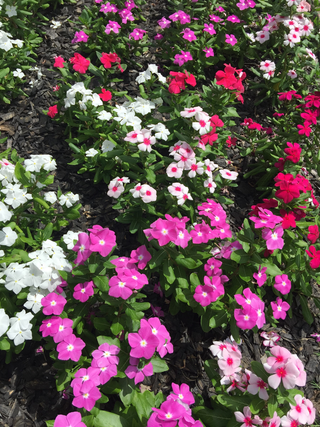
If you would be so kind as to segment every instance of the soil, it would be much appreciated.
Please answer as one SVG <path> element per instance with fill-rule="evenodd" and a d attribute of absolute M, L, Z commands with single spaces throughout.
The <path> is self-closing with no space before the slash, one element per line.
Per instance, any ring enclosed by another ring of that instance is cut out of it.
<path fill-rule="evenodd" d="M 78 193 L 83 207 L 79 220 L 71 221 L 68 230 L 85 231 L 95 223 L 116 231 L 119 254 L 128 255 L 135 243 L 130 234 L 125 232 L 125 227 L 115 221 L 116 213 L 109 198 L 106 184 L 93 185 L 91 174 L 78 175 L 75 168 L 69 165 L 72 157 L 68 144 L 64 142 L 64 127 L 54 122 L 42 112 L 56 102 L 51 88 L 57 84 L 57 73 L 51 69 L 54 56 L 70 57 L 79 46 L 69 43 L 74 34 L 74 26 L 68 19 L 76 20 L 85 4 L 90 5 L 88 0 L 79 0 L 76 5 L 68 4 L 54 11 L 46 10 L 46 16 L 63 24 L 57 30 L 45 27 L 44 40 L 38 50 L 37 66 L 41 68 L 43 75 L 40 81 L 32 88 L 26 85 L 24 89 L 28 96 L 13 100 L 12 105 L 0 105 L 0 125 L 1 137 L 8 137 L 4 149 L 11 147 L 16 149 L 20 156 L 27 158 L 32 154 L 50 154 L 56 159 L 57 167 L 53 189 Z M 5 364 L 5 353 L 0 353 L 0 425 L 7 427 L 44 427 L 46 420 L 53 419 L 59 414 L 65 414 L 72 410 L 71 399 L 66 399 L 62 392 L 57 392 L 55 386 L 55 373 L 48 354 L 36 352 L 40 343 L 28 342 L 24 351 L 9 364 Z M 204 361 L 212 357 L 208 348 L 214 340 L 226 339 L 227 334 L 218 328 L 206 334 L 202 331 L 197 316 L 186 313 L 173 318 L 168 311 L 168 301 L 159 300 L 150 287 L 146 288 L 148 299 L 154 306 L 160 306 L 164 312 L 163 321 L 171 335 L 175 353 L 166 357 L 170 371 L 146 379 L 144 385 L 156 393 L 160 391 L 167 395 L 171 390 L 171 382 L 189 384 L 193 393 L 200 393 L 205 400 L 215 392 L 204 370 Z M 314 324 L 308 325 L 298 310 L 272 331 L 278 332 L 283 339 L 279 343 L 297 355 L 304 363 L 307 374 L 307 385 L 303 389 L 306 397 L 312 400 L 318 411 L 320 411 L 320 387 L 314 387 L 313 383 L 320 384 L 320 364 L 319 345 L 310 335 L 320 331 L 319 312 L 313 304 L 312 308 L 316 315 Z M 260 199 L 254 188 L 254 183 L 240 179 L 237 188 L 231 188 L 229 196 L 235 203 L 228 208 L 228 219 L 233 228 L 240 227 L 251 206 Z M 265 352 L 260 336 L 250 331 L 242 334 L 241 348 L 245 365 L 249 367 L 252 360 L 261 360 Z M 145 26 L 151 38 L 155 33 L 156 21 L 163 16 L 161 0 L 143 6 L 143 14 L 147 19 Z M 229 159 L 243 176 L 251 159 L 242 159 L 237 151 L 233 149 L 228 152 Z M 244 117 L 256 115 L 263 118 L 268 107 L 261 105 L 258 111 L 254 111 L 252 100 L 248 96 L 240 114 Z M 134 80 L 139 70 L 132 70 L 123 76 L 124 80 L 118 89 L 133 92 L 136 87 Z M 144 58 L 136 59 L 141 63 L 152 63 L 156 61 L 151 50 Z M 263 331 L 271 330 L 270 325 L 265 325 Z M 29 73 L 27 80 L 36 75 Z"/>

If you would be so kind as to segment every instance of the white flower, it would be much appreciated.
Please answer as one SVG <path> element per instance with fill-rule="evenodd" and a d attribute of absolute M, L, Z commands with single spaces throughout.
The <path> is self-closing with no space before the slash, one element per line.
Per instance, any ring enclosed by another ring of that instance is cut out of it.
<path fill-rule="evenodd" d="M 13 72 L 13 76 L 16 77 L 20 78 L 20 79 L 24 77 L 25 75 L 20 68 L 18 68 L 14 71 Z"/>
<path fill-rule="evenodd" d="M 256 37 L 256 41 L 259 41 L 261 44 L 268 40 L 269 40 L 270 34 L 268 31 L 259 31 L 258 33 L 257 31 Z"/>
<path fill-rule="evenodd" d="M 6 205 L 2 202 L 0 202 L 0 221 L 2 222 L 6 222 L 10 220 L 12 216 L 12 214 L 8 209 Z"/>
<path fill-rule="evenodd" d="M 70 230 L 67 233 L 62 236 L 62 239 L 67 246 L 68 249 L 73 249 L 73 248 L 78 240 L 78 235 L 79 237 L 80 232 L 74 232 Z"/>
<path fill-rule="evenodd" d="M 29 321 L 34 317 L 32 313 L 27 313 L 23 310 L 15 315 L 17 316 L 9 319 L 11 327 L 7 333 L 8 338 L 14 341 L 14 345 L 20 345 L 26 340 L 32 339 L 32 335 L 31 331 L 32 325 Z"/>
<path fill-rule="evenodd" d="M 115 144 L 112 141 L 106 140 L 102 142 L 101 150 L 103 153 L 111 151 L 115 148 Z"/>
<path fill-rule="evenodd" d="M 100 152 L 98 152 L 98 151 L 93 148 L 90 149 L 85 152 L 87 158 L 88 157 L 93 157 Z"/>
<path fill-rule="evenodd" d="M 44 195 L 44 200 L 53 204 L 54 203 L 57 201 L 57 197 L 55 192 L 51 191 L 50 192 L 46 192 Z"/>
<path fill-rule="evenodd" d="M 25 160 L 24 164 L 26 168 L 27 171 L 34 172 L 40 172 L 42 167 L 43 167 L 44 170 L 49 171 L 47 172 L 56 170 L 57 165 L 55 160 L 53 159 L 51 155 L 44 154 L 46 155 L 30 155 L 31 159 L 29 159 Z"/>
<path fill-rule="evenodd" d="M 223 178 L 230 180 L 236 180 L 239 173 L 231 171 L 224 169 L 223 170 L 219 170 L 220 173 Z"/>
<path fill-rule="evenodd" d="M 5 227 L 1 230 L 0 231 L 0 245 L 5 246 L 9 246 L 9 247 L 13 245 L 18 237 L 17 233 L 14 231 L 9 227 Z"/>
<path fill-rule="evenodd" d="M 51 23 L 50 27 L 54 29 L 56 29 L 60 27 L 61 26 L 61 22 L 59 21 L 52 20 Z"/>
<path fill-rule="evenodd" d="M 151 112 L 151 110 L 155 108 L 155 106 L 154 102 L 144 99 L 140 97 L 136 97 L 138 98 L 135 98 L 136 102 L 131 103 L 130 107 L 136 112 L 139 113 L 143 115 L 145 115 Z"/>
<path fill-rule="evenodd" d="M 147 70 L 154 74 L 158 74 L 158 66 L 154 64 L 150 64 L 149 63 L 148 68 Z"/>
<path fill-rule="evenodd" d="M 16 7 L 8 5 L 6 5 L 6 13 L 8 17 L 17 16 L 17 14 Z"/>
<path fill-rule="evenodd" d="M 86 103 L 84 101 L 80 100 L 79 101 L 79 107 L 82 111 L 86 111 L 87 109 Z"/>
<path fill-rule="evenodd" d="M 35 314 L 39 312 L 42 308 L 42 306 L 41 301 L 44 296 L 48 294 L 48 292 L 44 290 L 41 289 L 39 290 L 35 288 L 31 288 L 30 291 L 27 296 L 27 300 L 24 304 L 23 306 L 28 309 L 33 311 Z"/>
<path fill-rule="evenodd" d="M 9 290 L 14 292 L 15 294 L 19 294 L 23 287 L 29 286 L 25 279 L 26 277 L 26 271 L 24 268 L 20 268 L 15 271 L 9 272 L 6 277 L 5 283 L 5 287 Z"/>
<path fill-rule="evenodd" d="M 295 70 L 289 70 L 287 74 L 291 79 L 293 79 L 297 78 L 297 74 Z"/>
<path fill-rule="evenodd" d="M 152 130 L 155 132 L 155 137 L 158 139 L 167 140 L 170 133 L 168 129 L 162 123 L 158 123 L 157 126 L 156 124 Z M 151 125 L 147 126 L 150 127 Z"/>
<path fill-rule="evenodd" d="M 22 40 L 18 39 L 15 39 L 11 41 L 13 42 L 11 43 L 15 44 L 20 48 L 22 47 L 24 42 Z"/>
<path fill-rule="evenodd" d="M 157 74 L 157 75 L 160 82 L 162 83 L 166 83 L 166 78 L 160 73 Z"/>
<path fill-rule="evenodd" d="M 97 118 L 100 120 L 104 120 L 109 121 L 111 119 L 112 115 L 110 112 L 107 112 L 104 110 L 99 113 Z"/>
<path fill-rule="evenodd" d="M 67 208 L 69 208 L 78 201 L 79 201 L 79 196 L 78 194 L 74 194 L 71 192 L 70 192 L 65 195 L 61 195 L 59 199 L 59 201 L 61 206 L 66 205 Z"/>
<path fill-rule="evenodd" d="M 97 93 L 94 93 L 92 96 L 92 105 L 95 107 L 101 106 L 103 105 L 103 101 L 102 100 Z"/>
<path fill-rule="evenodd" d="M 9 317 L 5 312 L 5 310 L 1 308 L 0 311 L 0 336 L 1 336 L 6 332 L 8 328 L 10 323 L 9 322 Z"/>
<path fill-rule="evenodd" d="M 150 70 L 147 70 L 143 72 L 140 72 L 136 79 L 135 79 L 138 84 L 144 83 L 146 80 L 150 80 L 151 79 L 151 75 Z"/>

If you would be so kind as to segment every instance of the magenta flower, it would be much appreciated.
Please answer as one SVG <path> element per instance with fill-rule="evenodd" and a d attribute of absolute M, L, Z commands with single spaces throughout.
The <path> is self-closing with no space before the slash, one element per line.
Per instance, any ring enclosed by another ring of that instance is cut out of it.
<path fill-rule="evenodd" d="M 279 291 L 282 295 L 285 295 L 289 293 L 291 289 L 291 282 L 288 277 L 287 275 L 283 274 L 284 275 L 279 275 L 275 277 L 275 283 L 274 288 Z"/>
<path fill-rule="evenodd" d="M 258 318 L 258 314 L 257 313 L 252 307 L 248 305 L 243 310 L 239 309 L 235 309 L 234 312 L 234 316 L 236 320 L 236 325 L 240 328 L 245 330 L 246 329 L 252 329 L 256 324 Z"/>
<path fill-rule="evenodd" d="M 100 227 L 100 229 L 95 228 L 89 229 L 90 233 L 90 242 L 91 240 L 90 250 L 93 252 L 97 252 L 104 257 L 108 255 L 116 244 L 116 240 L 115 233 L 107 228 Z"/>
<path fill-rule="evenodd" d="M 73 297 L 81 302 L 86 302 L 89 298 L 90 297 L 94 295 L 94 285 L 93 281 L 89 281 L 91 282 L 87 282 L 81 283 L 76 285 L 74 289 Z"/>
<path fill-rule="evenodd" d="M 163 17 L 159 20 L 158 19 L 158 24 L 162 29 L 169 28 L 171 24 L 171 21 L 166 19 L 167 18 Z"/>
<path fill-rule="evenodd" d="M 137 41 L 137 40 L 141 40 L 146 32 L 146 31 L 141 29 L 135 28 L 133 32 L 130 33 L 129 38 L 130 39 L 132 38 Z"/>
<path fill-rule="evenodd" d="M 70 359 L 76 362 L 80 359 L 82 350 L 85 346 L 85 344 L 83 340 L 79 338 L 78 338 L 73 334 L 71 334 L 64 338 L 64 340 L 58 344 L 57 349 L 59 353 L 58 355 L 58 359 L 63 360 L 68 360 Z"/>
<path fill-rule="evenodd" d="M 189 385 L 185 384 L 181 384 L 181 386 L 178 385 L 174 383 L 172 383 L 172 388 L 175 395 L 171 394 L 171 395 L 175 400 L 180 399 L 180 401 L 187 405 L 192 405 L 195 401 L 193 395 L 190 391 Z"/>
<path fill-rule="evenodd" d="M 109 20 L 109 22 L 106 26 L 105 31 L 106 34 L 110 34 L 110 32 L 114 32 L 114 33 L 118 34 L 121 27 L 116 21 L 113 21 Z"/>
<path fill-rule="evenodd" d="M 140 269 L 144 269 L 149 261 L 150 261 L 152 257 L 150 253 L 148 251 L 145 245 L 143 245 L 132 251 L 130 255 L 131 259 L 129 260 L 134 263 L 138 262 L 138 268 Z"/>
<path fill-rule="evenodd" d="M 60 315 L 62 312 L 67 301 L 64 297 L 53 292 L 46 296 L 41 299 L 41 303 L 43 307 L 43 314 L 48 315 L 54 314 L 55 315 Z"/>
<path fill-rule="evenodd" d="M 157 239 L 160 246 L 163 246 L 172 241 L 176 240 L 177 236 L 177 230 L 175 224 L 166 220 L 160 218 L 155 221 L 155 222 L 151 224 L 152 229 L 148 229 L 148 231 L 152 237 L 153 238 Z M 143 231 L 146 233 L 147 229 Z"/>
<path fill-rule="evenodd" d="M 86 426 L 81 420 L 81 414 L 78 412 L 70 412 L 67 416 L 62 415 L 58 415 L 55 420 L 54 425 L 54 427 L 86 427 Z"/>
<path fill-rule="evenodd" d="M 45 337 L 50 336 L 52 337 L 58 332 L 59 326 L 60 317 L 51 317 L 53 318 L 43 320 L 42 323 L 42 324 L 39 329 L 40 332 L 42 332 L 42 336 Z"/>
<path fill-rule="evenodd" d="M 128 20 L 130 21 L 134 21 L 134 16 L 133 16 L 131 11 L 127 9 L 123 9 L 119 11 L 119 14 L 122 19 L 122 23 L 126 24 Z"/>
<path fill-rule="evenodd" d="M 212 57 L 214 56 L 214 52 L 212 48 L 207 48 L 207 47 L 204 49 L 202 50 L 207 54 L 204 56 L 208 57 Z"/>
<path fill-rule="evenodd" d="M 282 238 L 284 231 L 282 227 L 283 226 L 278 226 L 272 231 L 273 230 L 264 229 L 262 232 L 262 238 L 267 241 L 266 242 L 267 248 L 269 250 L 282 249 L 284 245 L 284 241 Z"/>
<path fill-rule="evenodd" d="M 83 31 L 78 31 L 80 32 L 76 32 L 74 37 L 71 43 L 86 42 L 88 41 L 89 36 Z"/>
<path fill-rule="evenodd" d="M 222 22 L 224 20 L 219 17 L 220 16 L 214 15 L 209 15 L 210 20 L 215 22 L 218 23 Z"/>
<path fill-rule="evenodd" d="M 232 45 L 233 47 L 237 42 L 237 41 L 236 37 L 232 34 L 231 35 L 227 34 L 226 33 L 226 38 L 225 42 Z"/>
<path fill-rule="evenodd" d="M 165 425 L 169 427 L 174 427 L 178 423 L 174 422 L 179 419 L 184 415 L 186 410 L 184 406 L 174 400 L 167 400 L 161 404 L 160 409 L 155 408 L 151 408 L 157 413 L 157 418 L 162 421 L 162 424 L 165 420 Z"/>
<path fill-rule="evenodd" d="M 120 348 L 114 345 L 111 345 L 107 343 L 103 343 L 105 344 L 100 345 L 97 350 L 92 351 L 92 356 L 96 361 L 98 367 L 100 367 L 112 365 L 116 365 L 119 363 L 119 359 L 116 355 L 120 352 Z"/>
<path fill-rule="evenodd" d="M 155 37 L 154 35 L 154 40 L 160 40 L 165 37 L 163 35 L 158 33 L 158 35 L 157 33 Z"/>
<path fill-rule="evenodd" d="M 117 365 L 110 365 L 106 366 L 99 367 L 100 373 L 99 377 L 100 385 L 102 385 L 106 383 L 113 377 L 117 375 Z M 97 362 L 94 358 L 91 365 L 93 367 L 98 367 L 97 364 Z"/>
<path fill-rule="evenodd" d="M 72 325 L 73 327 L 73 322 L 71 319 L 65 318 L 63 319 L 59 317 L 53 320 L 55 321 L 58 328 L 57 332 L 53 335 L 53 339 L 55 343 L 58 343 L 64 340 L 64 338 L 72 334 L 73 332 Z"/>
<path fill-rule="evenodd" d="M 109 281 L 109 295 L 115 297 L 115 298 L 119 298 L 119 297 L 125 300 L 129 298 L 132 294 L 132 289 L 134 289 L 134 284 L 130 283 L 128 283 L 118 276 L 113 276 Z"/>
<path fill-rule="evenodd" d="M 143 381 L 144 381 L 145 377 L 154 375 L 153 374 L 153 366 L 151 362 L 147 363 L 142 369 L 138 368 L 139 360 L 139 359 L 132 357 L 130 357 L 130 364 L 125 371 L 125 374 L 129 377 L 127 378 L 133 379 L 134 377 L 134 381 L 135 385 Z"/>
<path fill-rule="evenodd" d="M 156 307 L 151 304 L 150 303 L 150 307 L 154 316 L 160 317 L 164 317 L 164 313 L 161 308 L 161 307 L 156 306 Z"/>
<path fill-rule="evenodd" d="M 73 388 L 73 392 L 74 396 L 78 396 L 81 395 L 80 389 L 83 383 L 87 381 L 93 382 L 92 383 L 92 385 L 96 386 L 100 385 L 100 378 L 99 380 L 100 369 L 97 367 L 89 367 L 88 369 L 82 368 L 78 370 L 75 374 L 75 378 L 73 379 L 71 383 L 71 387 Z"/>
<path fill-rule="evenodd" d="M 155 284 L 154 287 L 153 292 L 159 295 L 160 295 L 161 299 L 163 296 L 163 292 L 160 285 L 160 282 L 159 282 Z"/>
<path fill-rule="evenodd" d="M 216 32 L 214 28 L 214 25 L 212 24 L 204 24 L 204 28 L 203 30 L 204 32 L 208 32 L 211 36 L 212 35 L 216 34 Z"/>
<path fill-rule="evenodd" d="M 78 240 L 76 244 L 73 248 L 72 250 L 78 253 L 77 257 L 74 262 L 77 264 L 81 265 L 82 264 L 88 259 L 92 252 L 90 249 L 90 240 L 89 236 L 85 233 L 80 233 L 78 237 Z"/>
<path fill-rule="evenodd" d="M 240 19 L 235 15 L 232 15 L 227 17 L 227 21 L 229 21 L 233 23 L 240 23 Z"/>
<path fill-rule="evenodd" d="M 253 276 L 254 280 L 255 278 L 259 287 L 263 286 L 267 279 L 267 275 L 264 273 L 267 271 L 267 267 L 265 267 L 259 266 L 258 271 L 258 273 L 254 273 Z"/>
<path fill-rule="evenodd" d="M 88 411 L 91 411 L 95 405 L 96 401 L 100 399 L 101 395 L 100 391 L 99 390 L 94 384 L 92 381 L 89 380 L 84 382 L 83 383 L 79 389 L 79 395 L 74 398 L 72 402 L 73 405 L 78 408 L 84 408 Z"/>
<path fill-rule="evenodd" d="M 182 37 L 187 40 L 191 42 L 197 39 L 197 38 L 192 30 L 188 28 L 186 28 L 180 33 L 184 35 Z"/>
<path fill-rule="evenodd" d="M 290 309 L 290 305 L 287 302 L 283 301 L 282 300 L 282 299 L 278 297 L 276 300 L 276 302 L 271 302 L 271 306 L 273 311 L 273 317 L 276 319 L 285 319 L 287 314 L 286 312 Z"/>
<path fill-rule="evenodd" d="M 129 344 L 131 347 L 130 356 L 139 358 L 142 357 L 146 359 L 150 359 L 153 355 L 159 342 L 156 336 L 152 332 L 150 328 L 140 328 L 138 333 L 129 333 L 128 338 Z"/>

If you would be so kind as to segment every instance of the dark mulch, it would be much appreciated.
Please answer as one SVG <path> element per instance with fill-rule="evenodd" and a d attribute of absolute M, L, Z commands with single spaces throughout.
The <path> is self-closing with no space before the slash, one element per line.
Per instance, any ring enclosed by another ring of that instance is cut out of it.
<path fill-rule="evenodd" d="M 110 200 L 107 196 L 107 186 L 103 183 L 92 185 L 92 175 L 88 174 L 78 175 L 75 168 L 69 165 L 72 159 L 68 144 L 64 142 L 64 127 L 55 123 L 42 112 L 56 102 L 51 89 L 57 84 L 57 73 L 51 70 L 54 56 L 60 55 L 66 58 L 71 56 L 77 46 L 71 45 L 70 41 L 74 34 L 73 24 L 67 22 L 68 17 L 74 19 L 80 14 L 84 4 L 91 5 L 88 0 L 80 0 L 76 6 L 68 5 L 56 11 L 47 12 L 47 16 L 63 22 L 63 26 L 55 30 L 47 28 L 43 44 L 39 47 L 37 66 L 41 68 L 43 76 L 39 84 L 32 88 L 26 87 L 29 97 L 14 100 L 10 106 L 0 106 L 0 128 L 2 136 L 9 136 L 5 145 L 16 149 L 21 156 L 26 158 L 31 154 L 50 154 L 56 159 L 58 167 L 56 171 L 54 189 L 60 187 L 63 192 L 70 191 L 80 194 L 80 200 L 83 206 L 81 218 L 70 223 L 70 229 L 84 231 L 90 226 L 97 224 L 113 229 L 116 233 L 119 253 L 127 256 L 135 245 L 134 238 L 125 233 L 125 227 L 115 221 L 117 213 L 112 208 Z M 64 399 L 61 392 L 57 392 L 55 386 L 55 372 L 48 354 L 36 352 L 37 343 L 28 342 L 24 351 L 9 364 L 5 365 L 5 354 L 0 354 L 0 425 L 8 427 L 45 427 L 45 420 L 53 419 L 60 413 L 66 413 L 72 409 L 71 399 Z M 186 313 L 173 317 L 168 312 L 168 301 L 159 301 L 149 285 L 146 292 L 151 303 L 162 308 L 165 313 L 164 324 L 170 332 L 175 352 L 166 358 L 170 370 L 162 374 L 157 374 L 145 381 L 145 386 L 155 392 L 161 391 L 166 394 L 170 392 L 172 382 L 189 384 L 194 393 L 200 393 L 206 401 L 215 392 L 204 370 L 204 361 L 212 357 L 208 349 L 213 340 L 225 339 L 226 333 L 218 328 L 206 334 L 202 330 L 196 315 Z M 319 345 L 309 336 L 314 332 L 320 332 L 320 324 L 318 316 L 312 326 L 306 324 L 299 312 L 295 312 L 292 319 L 286 319 L 276 331 L 282 336 L 281 344 L 300 357 L 305 365 L 308 377 L 308 384 L 304 389 L 306 397 L 311 399 L 320 411 L 319 389 L 313 387 L 311 382 L 320 383 Z M 228 210 L 229 221 L 234 229 L 240 227 L 251 206 L 259 200 L 259 196 L 254 189 L 254 181 L 249 183 L 242 180 L 236 189 L 231 189 L 229 196 L 234 202 Z M 244 364 L 249 368 L 251 360 L 260 360 L 264 353 L 261 338 L 251 331 L 242 334 L 242 348 Z M 161 0 L 144 5 L 144 16 L 148 17 L 145 26 L 151 37 L 155 34 L 155 22 L 163 16 Z M 247 170 L 248 164 L 253 159 L 242 159 L 237 150 L 229 150 L 229 158 L 241 175 Z M 120 90 L 127 90 L 134 95 L 137 87 L 134 81 L 137 72 L 132 71 L 124 76 L 124 82 L 119 85 Z M 247 100 L 242 109 L 242 117 L 252 116 L 254 112 L 252 100 Z M 140 63 L 156 63 L 152 50 L 145 57 L 137 59 Z M 268 108 L 261 106 L 258 114 L 263 117 Z M 312 305 L 315 314 L 319 315 L 317 309 Z M 264 330 L 270 330 L 270 325 L 265 325 Z"/>

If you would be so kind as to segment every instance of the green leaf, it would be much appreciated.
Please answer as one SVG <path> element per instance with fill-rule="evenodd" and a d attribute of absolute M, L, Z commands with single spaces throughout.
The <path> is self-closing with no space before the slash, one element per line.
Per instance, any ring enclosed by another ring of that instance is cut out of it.
<path fill-rule="evenodd" d="M 265 405 L 265 401 L 263 400 L 258 396 L 254 396 L 252 399 L 250 406 L 250 411 L 251 409 L 252 414 L 259 414 L 260 411 L 264 409 Z"/>
<path fill-rule="evenodd" d="M 10 71 L 10 68 L 4 68 L 6 69 L 1 69 L 0 72 L 0 79 L 1 79 L 7 75 Z"/>
<path fill-rule="evenodd" d="M 226 427 L 228 423 L 233 415 L 232 411 L 226 411 L 219 408 L 216 408 L 213 410 L 203 406 L 200 406 L 192 408 L 192 414 L 196 419 L 200 419 L 206 427 Z"/>
<path fill-rule="evenodd" d="M 122 416 L 121 416 L 117 414 L 101 410 L 94 420 L 94 426 L 97 427 L 132 427 L 132 425 L 131 421 Z"/>
<path fill-rule="evenodd" d="M 179 255 L 176 259 L 177 264 L 187 268 L 190 269 L 194 269 L 200 266 L 202 266 L 202 262 L 199 260 L 195 260 L 192 258 L 182 258 L 182 255 Z"/>
<path fill-rule="evenodd" d="M 143 419 L 147 420 L 149 419 L 152 412 L 152 407 L 156 406 L 155 405 L 155 398 L 154 393 L 147 390 L 142 393 L 136 391 L 134 394 L 133 398 L 132 403 L 136 408 L 136 410 L 140 420 L 141 422 Z"/>
<path fill-rule="evenodd" d="M 94 317 L 93 320 L 94 327 L 99 331 L 103 331 L 108 330 L 109 326 L 107 319 L 99 317 Z"/>
<path fill-rule="evenodd" d="M 269 397 L 268 402 L 268 412 L 270 417 L 273 417 L 274 412 L 276 412 L 278 407 L 278 403 L 275 394 L 272 393 Z"/>
<path fill-rule="evenodd" d="M 103 292 L 107 292 L 109 288 L 109 284 L 108 286 L 109 280 L 107 276 L 97 276 L 93 278 L 94 285 L 95 284 L 98 288 L 99 290 Z"/>
<path fill-rule="evenodd" d="M 213 383 L 214 386 L 217 382 L 220 382 L 219 368 L 216 360 L 212 359 L 211 359 L 204 361 L 204 367 L 205 371 L 210 379 Z"/>
<path fill-rule="evenodd" d="M 209 327 L 213 329 L 214 328 L 216 328 L 227 322 L 228 318 L 227 312 L 224 310 L 219 310 L 221 311 L 217 311 L 213 312 L 216 313 L 210 318 L 209 323 Z"/>
<path fill-rule="evenodd" d="M 165 276 L 168 283 L 171 284 L 175 281 L 176 277 L 175 276 L 174 270 L 171 263 L 169 259 L 165 259 L 163 265 L 163 271 L 162 269 L 164 276 Z"/>
<path fill-rule="evenodd" d="M 249 282 L 252 278 L 252 273 L 251 269 L 247 266 L 245 265 L 241 265 L 239 269 L 239 274 L 240 278 L 246 282 Z"/>
<path fill-rule="evenodd" d="M 223 394 L 217 396 L 217 398 L 218 402 L 222 404 L 224 406 L 231 409 L 233 411 L 242 411 L 244 406 L 249 406 L 252 399 L 252 396 L 231 396 L 224 394 L 222 395 Z"/>
<path fill-rule="evenodd" d="M 153 373 L 159 373 L 164 372 L 169 370 L 168 366 L 165 360 L 164 360 L 157 356 L 153 356 L 155 357 L 152 357 L 151 361 L 153 368 Z"/>
<path fill-rule="evenodd" d="M 308 306 L 308 304 L 307 300 L 303 295 L 299 295 L 302 311 L 304 318 L 309 325 L 310 325 L 313 323 L 314 319 L 312 314 Z"/>
<path fill-rule="evenodd" d="M 255 375 L 256 375 L 260 378 L 265 382 L 268 383 L 268 378 L 269 376 L 263 367 L 263 366 L 260 362 L 254 361 L 252 361 L 251 364 L 251 368 Z"/>

